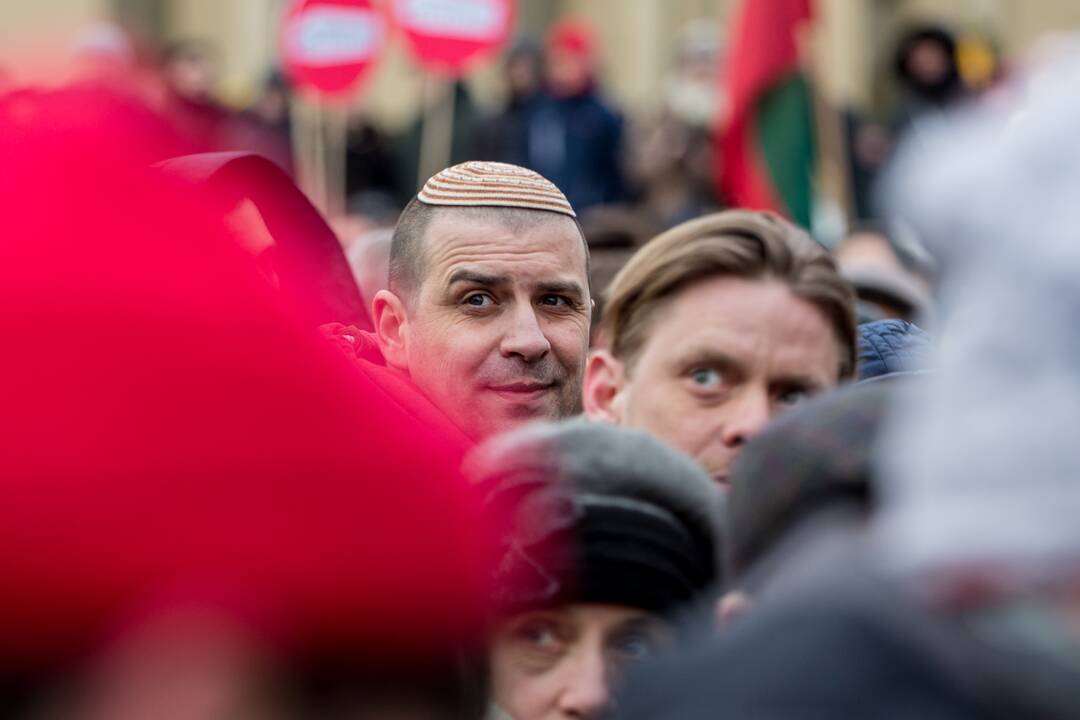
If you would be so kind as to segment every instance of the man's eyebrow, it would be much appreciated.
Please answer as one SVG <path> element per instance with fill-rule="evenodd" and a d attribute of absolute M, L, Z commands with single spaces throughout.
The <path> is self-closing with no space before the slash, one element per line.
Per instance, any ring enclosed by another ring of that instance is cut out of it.
<path fill-rule="evenodd" d="M 659 621 L 655 617 L 648 615 L 643 615 L 625 619 L 616 626 L 620 629 L 635 629 L 643 627 L 656 627 L 660 625 Z"/>
<path fill-rule="evenodd" d="M 618 625 L 611 629 L 608 635 L 610 641 L 628 633 L 655 633 L 665 630 L 663 623 L 658 618 L 651 616 L 639 616 L 622 621 Z"/>
<path fill-rule="evenodd" d="M 465 282 L 480 285 L 491 287 L 509 284 L 510 278 L 504 275 L 492 275 L 468 269 L 460 269 L 453 272 L 450 276 L 447 282 L 448 286 L 461 282 Z"/>
<path fill-rule="evenodd" d="M 575 281 L 544 281 L 536 283 L 535 287 L 537 291 L 544 293 L 561 294 L 573 295 L 577 297 L 584 297 L 585 293 L 583 286 Z"/>

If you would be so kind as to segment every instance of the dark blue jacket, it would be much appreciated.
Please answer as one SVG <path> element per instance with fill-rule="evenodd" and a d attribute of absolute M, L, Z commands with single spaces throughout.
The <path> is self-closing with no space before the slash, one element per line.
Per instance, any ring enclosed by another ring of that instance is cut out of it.
<path fill-rule="evenodd" d="M 622 141 L 622 118 L 593 92 L 567 98 L 542 97 L 531 110 L 528 131 L 528 166 L 550 180 L 563 191 L 574 208 L 579 213 L 592 206 L 619 202 L 625 199 L 625 188 L 620 166 L 620 148 Z"/>
<path fill-rule="evenodd" d="M 931 345 L 929 335 L 912 323 L 896 319 L 887 319 L 858 325 L 858 380 L 861 381 L 900 372 L 907 372 L 926 369 L 928 364 Z"/>

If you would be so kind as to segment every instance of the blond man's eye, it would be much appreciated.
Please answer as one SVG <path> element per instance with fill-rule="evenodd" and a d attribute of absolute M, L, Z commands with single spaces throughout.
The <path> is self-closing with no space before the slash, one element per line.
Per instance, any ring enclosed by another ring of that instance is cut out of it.
<path fill-rule="evenodd" d="M 715 369 L 707 368 L 694 369 L 690 374 L 691 380 L 696 384 L 702 387 L 713 387 L 719 384 L 721 380 L 720 374 Z"/>

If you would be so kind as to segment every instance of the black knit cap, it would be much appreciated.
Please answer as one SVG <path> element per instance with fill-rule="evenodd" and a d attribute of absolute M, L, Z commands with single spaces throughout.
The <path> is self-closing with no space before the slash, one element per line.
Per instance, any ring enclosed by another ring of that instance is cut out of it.
<path fill-rule="evenodd" d="M 491 512 L 508 520 L 496 580 L 498 606 L 506 613 L 573 602 L 622 605 L 665 616 L 689 602 L 717 581 L 719 494 L 711 480 L 694 462 L 640 432 L 594 423 L 575 421 L 558 425 L 536 425 L 491 441 L 477 450 L 466 465 L 470 475 L 483 486 Z"/>
<path fill-rule="evenodd" d="M 899 374 L 882 376 L 817 397 L 774 422 L 744 447 L 730 472 L 731 488 L 726 500 L 727 576 L 738 579 L 768 554 L 778 541 L 802 520 L 822 509 L 845 506 L 867 514 L 877 507 L 878 493 L 874 463 L 878 437 L 892 400 L 920 380 L 918 376 Z"/>

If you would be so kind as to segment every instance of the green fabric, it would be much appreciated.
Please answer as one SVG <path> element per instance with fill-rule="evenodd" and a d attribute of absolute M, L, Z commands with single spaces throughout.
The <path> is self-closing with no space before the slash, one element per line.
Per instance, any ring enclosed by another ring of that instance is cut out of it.
<path fill-rule="evenodd" d="M 777 197 L 783 202 L 791 219 L 806 228 L 810 227 L 813 198 L 813 185 L 815 150 L 815 141 L 810 88 L 804 77 L 797 72 L 782 81 L 762 96 L 756 108 L 755 121 L 756 141 Z"/>

